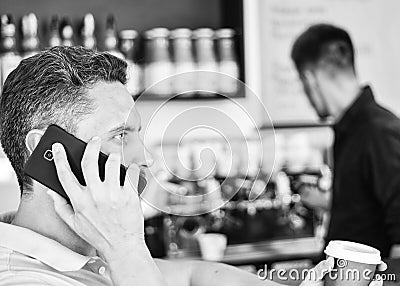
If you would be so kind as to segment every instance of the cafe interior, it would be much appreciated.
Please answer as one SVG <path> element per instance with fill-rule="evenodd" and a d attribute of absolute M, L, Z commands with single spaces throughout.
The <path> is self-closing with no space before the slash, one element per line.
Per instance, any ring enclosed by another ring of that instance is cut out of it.
<path fill-rule="evenodd" d="M 323 259 L 331 210 L 326 198 L 331 196 L 334 174 L 334 121 L 320 119 L 308 100 L 290 55 L 294 40 L 312 24 L 327 23 L 346 29 L 354 42 L 357 75 L 362 84 L 368 84 L 373 88 L 377 102 L 395 114 L 400 116 L 400 97 L 396 94 L 400 87 L 400 39 L 398 30 L 400 6 L 397 0 L 304 0 L 300 1 L 280 0 L 105 0 L 70 1 L 52 0 L 1 0 L 0 5 L 1 23 L 0 78 L 2 83 L 22 59 L 53 46 L 62 45 L 68 46 L 77 45 L 108 52 L 128 62 L 127 89 L 132 95 L 141 118 L 143 142 L 150 154 L 146 186 L 142 194 L 142 204 L 145 220 L 144 226 L 146 243 L 153 257 L 171 260 L 208 260 L 222 262 L 256 274 L 267 265 L 269 269 L 303 269 L 311 267 Z M 20 193 L 15 173 L 5 153 L 0 152 L 0 213 L 14 211 L 18 208 Z M 400 273 L 400 251 L 393 250 L 388 258 L 389 271 Z M 303 187 L 311 188 L 317 194 L 312 202 L 304 198 Z M 11 47 L 4 44 L 11 39 Z"/>

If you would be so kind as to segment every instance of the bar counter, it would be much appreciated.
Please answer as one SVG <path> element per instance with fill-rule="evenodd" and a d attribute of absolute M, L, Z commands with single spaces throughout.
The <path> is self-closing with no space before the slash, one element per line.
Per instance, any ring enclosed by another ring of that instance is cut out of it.
<path fill-rule="evenodd" d="M 228 245 L 223 259 L 221 262 L 233 265 L 239 265 L 265 263 L 266 262 L 287 260 L 292 259 L 315 258 L 319 256 L 323 249 L 324 245 L 321 241 L 313 237 L 301 238 L 280 240 L 264 242 L 253 243 L 234 245 Z M 167 258 L 170 260 L 197 260 L 201 259 L 200 251 L 181 251 L 175 255 L 171 255 Z"/>

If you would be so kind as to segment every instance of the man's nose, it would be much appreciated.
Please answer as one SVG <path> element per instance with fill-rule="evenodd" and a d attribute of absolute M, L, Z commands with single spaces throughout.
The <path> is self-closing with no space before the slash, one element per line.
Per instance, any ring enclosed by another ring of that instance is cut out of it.
<path fill-rule="evenodd" d="M 154 161 L 152 153 L 144 146 L 143 147 L 143 158 L 141 158 L 141 163 L 139 165 L 145 166 L 147 167 L 151 167 L 153 165 Z"/>
<path fill-rule="evenodd" d="M 141 141 L 141 144 L 138 144 L 137 148 L 130 150 L 131 155 L 130 153 L 131 162 L 140 165 L 138 166 L 150 167 L 154 162 L 152 154 L 143 144 Z"/>

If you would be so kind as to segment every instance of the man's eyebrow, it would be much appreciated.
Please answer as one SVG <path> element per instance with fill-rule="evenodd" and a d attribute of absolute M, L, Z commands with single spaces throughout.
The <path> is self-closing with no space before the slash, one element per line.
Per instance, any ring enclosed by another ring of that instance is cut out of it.
<path fill-rule="evenodd" d="M 108 131 L 108 133 L 116 133 L 124 131 L 129 132 L 134 131 L 137 129 L 133 127 L 128 127 L 124 125 L 119 125 L 121 126 L 118 126 Z M 140 131 L 141 130 L 141 126 L 140 126 L 138 131 Z"/>

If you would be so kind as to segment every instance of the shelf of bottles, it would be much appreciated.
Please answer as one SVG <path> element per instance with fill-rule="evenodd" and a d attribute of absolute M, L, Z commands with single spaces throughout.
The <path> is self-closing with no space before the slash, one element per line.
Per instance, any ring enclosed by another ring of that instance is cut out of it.
<path fill-rule="evenodd" d="M 139 33 L 133 29 L 127 29 L 118 31 L 115 18 L 110 14 L 105 24 L 104 50 L 126 61 L 128 65 L 127 74 L 128 78 L 127 89 L 135 98 L 140 97 L 146 100 L 181 99 L 211 99 L 244 96 L 241 86 L 238 82 L 241 72 L 236 44 L 238 35 L 234 29 L 226 28 L 215 30 L 208 28 L 201 28 L 193 30 L 186 28 L 180 28 L 172 30 L 162 27 L 158 27 Z M 20 43 L 17 43 L 17 26 L 11 14 L 1 15 L 0 68 L 1 85 L 10 73 L 19 63 L 23 59 L 31 56 L 43 49 L 61 45 L 66 46 L 80 45 L 90 49 L 98 49 L 98 40 L 95 35 L 96 25 L 94 14 L 85 14 L 76 32 L 70 18 L 54 16 L 50 19 L 46 37 L 39 37 L 38 30 L 38 19 L 34 13 L 29 13 L 22 17 L 18 31 L 21 31 Z"/>

